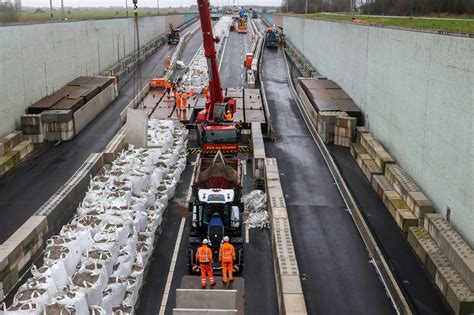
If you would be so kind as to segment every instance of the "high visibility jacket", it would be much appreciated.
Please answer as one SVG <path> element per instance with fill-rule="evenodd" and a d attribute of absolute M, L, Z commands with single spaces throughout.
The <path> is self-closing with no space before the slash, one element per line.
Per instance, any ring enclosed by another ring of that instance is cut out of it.
<path fill-rule="evenodd" d="M 207 97 L 208 95 L 208 87 L 204 87 L 203 91 L 203 95 Z"/>
<path fill-rule="evenodd" d="M 171 88 L 171 84 L 168 80 L 165 84 L 165 88 L 167 89 Z"/>
<path fill-rule="evenodd" d="M 183 92 L 182 94 L 182 98 L 184 101 L 187 100 L 188 96 L 186 92 Z"/>
<path fill-rule="evenodd" d="M 194 91 L 191 87 L 190 91 L 190 95 L 191 97 L 194 96 Z"/>
<path fill-rule="evenodd" d="M 203 264 L 212 263 L 213 263 L 212 252 L 210 248 L 205 245 L 204 245 L 199 248 L 198 249 L 196 253 L 196 261 Z"/>
<path fill-rule="evenodd" d="M 223 261 L 223 262 L 236 260 L 235 259 L 235 249 L 233 245 L 227 242 L 226 242 L 220 246 L 219 255 L 219 260 Z"/>

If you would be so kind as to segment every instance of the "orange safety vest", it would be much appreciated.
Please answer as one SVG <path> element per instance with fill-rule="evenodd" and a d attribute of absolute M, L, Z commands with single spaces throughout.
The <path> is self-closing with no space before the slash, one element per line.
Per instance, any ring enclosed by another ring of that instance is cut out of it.
<path fill-rule="evenodd" d="M 204 87 L 203 91 L 203 95 L 206 97 L 208 96 L 208 87 L 206 87 L 208 86 Z"/>
<path fill-rule="evenodd" d="M 226 242 L 222 245 L 221 246 L 219 252 L 219 259 L 223 261 L 223 262 L 227 261 L 231 261 L 235 260 L 235 249 L 233 245 L 227 242 Z"/>
<path fill-rule="evenodd" d="M 209 248 L 205 245 L 204 245 L 199 248 L 198 249 L 196 253 L 196 260 L 200 263 L 204 264 L 211 263 L 213 262 L 212 253 L 211 249 Z"/>
<path fill-rule="evenodd" d="M 168 89 L 172 88 L 171 87 L 171 84 L 168 80 L 165 84 L 165 88 Z"/>
<path fill-rule="evenodd" d="M 190 96 L 193 97 L 194 95 L 194 91 L 191 87 L 190 92 Z"/>
<path fill-rule="evenodd" d="M 183 92 L 182 94 L 182 98 L 185 102 L 187 100 L 187 96 L 188 97 L 186 92 Z"/>

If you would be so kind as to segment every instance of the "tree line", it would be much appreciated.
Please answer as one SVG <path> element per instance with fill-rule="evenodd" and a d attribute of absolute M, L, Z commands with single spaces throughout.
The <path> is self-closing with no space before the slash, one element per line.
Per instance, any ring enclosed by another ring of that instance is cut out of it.
<path fill-rule="evenodd" d="M 463 14 L 473 16 L 474 12 L 474 0 L 371 0 L 367 0 L 363 5 L 356 5 L 360 2 L 355 0 L 356 6 L 355 11 L 360 11 L 367 14 L 402 15 L 413 15 L 446 14 L 453 14 L 458 15 Z M 350 12 L 352 0 L 283 0 L 281 11 L 284 12 L 305 13 L 307 5 L 307 13 L 324 12 Z"/>

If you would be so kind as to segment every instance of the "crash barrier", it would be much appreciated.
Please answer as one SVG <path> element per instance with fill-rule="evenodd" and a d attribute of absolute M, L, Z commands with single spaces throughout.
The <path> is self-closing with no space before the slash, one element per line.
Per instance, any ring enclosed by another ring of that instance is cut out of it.
<path fill-rule="evenodd" d="M 180 310 L 193 309 L 197 312 L 198 310 L 203 311 L 217 310 L 224 311 L 232 311 L 232 314 L 237 312 L 237 290 L 227 289 L 223 290 L 215 289 L 211 290 L 201 289 L 176 289 L 176 307 L 173 311 L 173 314 L 176 314 L 176 309 Z"/>
<path fill-rule="evenodd" d="M 304 77 L 321 77 L 317 71 L 313 66 L 299 51 L 289 40 L 285 39 L 285 43 L 284 47 L 285 51 L 290 58 Z"/>
<path fill-rule="evenodd" d="M 285 200 L 281 184 L 277 162 L 275 158 L 265 158 L 265 182 L 272 229 L 271 236 L 277 292 L 279 301 L 280 314 L 307 314 L 306 308 L 296 256 L 294 249 L 288 216 Z"/>
<path fill-rule="evenodd" d="M 128 73 L 132 71 L 136 68 L 138 59 L 135 51 L 122 59 L 113 65 L 108 69 L 102 72 L 102 75 L 109 76 L 115 76 L 119 81 Z M 140 50 L 140 61 L 143 61 L 155 53 L 158 48 L 162 45 L 167 42 L 167 33 L 165 33 L 152 40 L 144 45 Z M 190 24 L 194 23 L 197 18 L 196 16 L 181 26 L 183 28 Z"/>
<path fill-rule="evenodd" d="M 413 314 L 404 295 L 378 244 L 361 211 L 345 182 L 340 172 L 329 151 L 317 131 L 315 123 L 311 118 L 311 114 L 306 109 L 306 107 L 296 91 L 291 78 L 290 70 L 286 54 L 284 54 L 287 74 L 291 92 L 308 127 L 318 147 L 322 154 L 341 195 L 352 216 L 354 222 L 373 262 L 380 277 L 394 306 L 400 314 Z"/>
<path fill-rule="evenodd" d="M 117 157 L 119 152 L 123 150 L 126 144 L 125 139 L 126 129 L 126 125 L 124 125 L 117 133 L 107 145 L 104 150 L 103 152 L 104 164 L 111 164 Z"/>
<path fill-rule="evenodd" d="M 89 184 L 90 177 L 99 173 L 103 166 L 102 154 L 98 153 L 92 154 L 74 174 L 49 200 L 45 202 L 37 212 L 27 221 L 6 241 L 0 247 L 0 301 L 13 288 L 25 272 L 30 268 L 32 264 L 40 255 L 44 248 L 44 242 L 46 238 L 58 232 L 61 226 L 66 223 L 72 218 L 74 211 L 84 196 Z"/>
<path fill-rule="evenodd" d="M 253 164 L 253 172 L 254 182 L 260 178 L 264 177 L 265 165 L 264 167 L 265 159 L 265 149 L 264 144 L 261 127 L 261 123 L 251 123 L 251 141 Z"/>
<path fill-rule="evenodd" d="M 47 246 L 39 267 L 32 268 L 32 274 L 13 296 L 13 303 L 4 314 L 13 314 L 17 310 L 28 310 L 30 314 L 110 314 L 114 313 L 133 314 L 156 240 L 156 236 L 161 230 L 162 216 L 175 193 L 177 183 L 186 165 L 184 150 L 187 145 L 188 132 L 183 125 L 175 121 L 151 120 L 148 125 L 148 139 L 153 149 L 132 148 L 123 152 L 103 174 L 92 177 L 92 173 L 86 176 L 88 189 L 79 206 L 70 205 L 76 215 L 62 227 L 59 234 L 47 240 Z"/>
<path fill-rule="evenodd" d="M 184 44 L 188 42 L 200 28 L 198 25 L 196 28 L 188 32 L 180 38 L 180 40 L 171 58 L 170 69 L 166 71 L 164 78 L 165 80 L 169 80 L 173 75 L 176 64 L 181 54 Z M 146 85 L 135 97 L 124 109 L 120 114 L 120 119 L 123 126 L 126 122 L 127 116 L 127 112 L 128 108 L 134 109 L 138 107 L 140 103 L 143 99 L 150 91 L 150 87 L 148 83 Z"/>

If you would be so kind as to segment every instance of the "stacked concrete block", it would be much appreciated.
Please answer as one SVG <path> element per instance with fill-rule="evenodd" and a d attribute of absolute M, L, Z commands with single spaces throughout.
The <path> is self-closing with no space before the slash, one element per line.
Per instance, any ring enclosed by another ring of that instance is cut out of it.
<path fill-rule="evenodd" d="M 367 151 L 369 155 L 373 158 L 380 169 L 384 171 L 386 164 L 392 164 L 396 162 L 387 151 L 383 147 L 373 136 L 372 134 L 368 133 L 362 133 L 360 136 L 360 142 Z"/>
<path fill-rule="evenodd" d="M 317 130 L 322 139 L 324 143 L 328 144 L 334 142 L 335 131 L 336 117 L 348 117 L 347 113 L 339 111 L 320 111 L 318 115 Z"/>
<path fill-rule="evenodd" d="M 10 238 L 0 245 L 0 300 L 2 300 L 5 296 L 15 285 L 19 281 L 19 276 L 23 274 L 28 267 L 30 262 L 35 260 L 40 256 L 48 229 L 47 221 L 45 216 L 40 216 L 34 215 L 27 220 Z"/>
<path fill-rule="evenodd" d="M 125 142 L 126 126 L 125 124 L 108 144 L 104 150 L 103 155 L 105 165 L 106 164 L 111 164 L 117 157 L 119 152 L 123 150 L 126 144 Z"/>
<path fill-rule="evenodd" d="M 355 135 L 356 139 L 356 143 L 361 143 L 361 138 L 362 134 L 366 133 L 370 133 L 369 132 L 367 128 L 368 127 L 361 126 L 357 127 L 356 126 Z"/>
<path fill-rule="evenodd" d="M 357 122 L 357 118 L 353 117 L 336 117 L 335 130 L 334 144 L 339 146 L 350 147 L 355 135 L 355 130 Z"/>
<path fill-rule="evenodd" d="M 1 176 L 8 172 L 27 156 L 27 155 L 33 151 L 33 147 L 31 143 L 27 141 L 23 143 L 23 136 L 21 131 L 16 131 L 9 134 L 0 140 L 0 176 Z"/>
<path fill-rule="evenodd" d="M 45 135 L 45 139 L 48 141 L 66 141 L 72 139 L 74 136 L 74 127 L 73 114 L 71 110 L 48 110 L 41 113 Z"/>
<path fill-rule="evenodd" d="M 474 293 L 467 283 L 465 278 L 457 269 L 449 257 L 433 238 L 432 233 L 436 232 L 435 236 L 438 237 L 447 231 L 444 223 L 440 224 L 439 218 L 441 219 L 438 215 L 428 214 L 424 225 L 431 229 L 431 233 L 426 229 L 422 227 L 410 227 L 408 234 L 408 241 L 434 281 L 441 293 L 446 299 L 455 314 L 465 315 L 474 313 Z M 431 226 L 432 219 L 436 222 Z"/>
<path fill-rule="evenodd" d="M 31 140 L 34 144 L 38 144 L 43 143 L 44 139 L 44 133 L 41 116 L 40 114 L 26 114 L 21 116 L 20 120 L 21 122 L 21 127 L 23 134 L 24 138 Z"/>
<path fill-rule="evenodd" d="M 431 202 L 400 166 L 396 164 L 387 164 L 385 168 L 385 175 L 398 193 L 402 196 L 403 200 L 407 203 L 412 211 L 416 214 L 418 218 L 422 219 L 426 213 L 433 213 L 433 206 Z"/>

